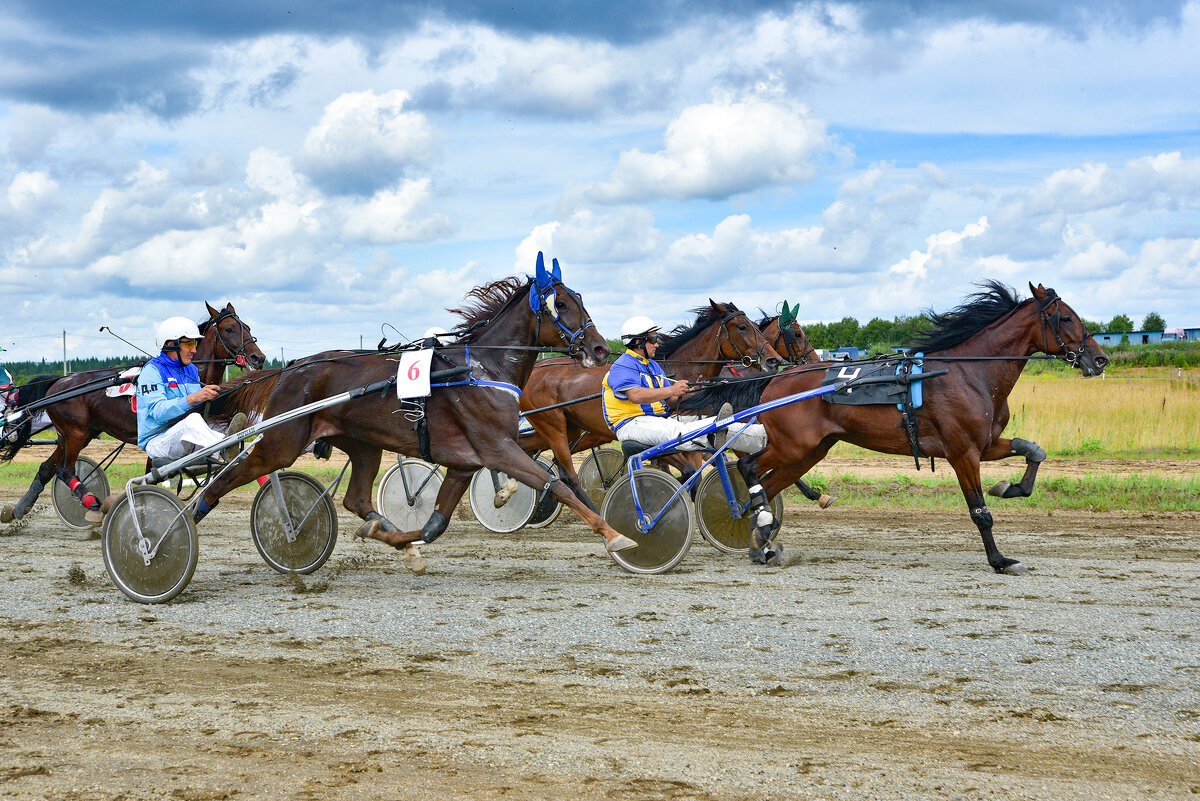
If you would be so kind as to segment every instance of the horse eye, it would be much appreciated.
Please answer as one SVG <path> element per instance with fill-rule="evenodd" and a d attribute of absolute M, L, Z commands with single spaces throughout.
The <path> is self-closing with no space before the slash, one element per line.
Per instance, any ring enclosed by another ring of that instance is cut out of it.
<path fill-rule="evenodd" d="M 740 331 L 744 331 L 747 330 L 745 325 L 740 323 L 738 327 Z"/>

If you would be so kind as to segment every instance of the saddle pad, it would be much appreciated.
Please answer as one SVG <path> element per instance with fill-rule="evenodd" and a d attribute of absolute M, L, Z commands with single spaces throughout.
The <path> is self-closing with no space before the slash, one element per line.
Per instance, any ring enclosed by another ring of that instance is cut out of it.
<path fill-rule="evenodd" d="M 829 403 L 851 405 L 894 405 L 903 409 L 902 401 L 909 388 L 905 383 L 897 381 L 890 383 L 871 383 L 848 387 L 844 390 L 822 396 L 823 400 Z M 895 376 L 903 374 L 906 369 L 906 360 L 888 359 L 875 362 L 859 362 L 828 368 L 822 381 L 822 385 L 841 383 L 869 377 Z M 920 408 L 922 402 L 921 381 L 911 383 L 913 408 Z M 907 361 L 913 374 L 922 372 L 920 353 L 915 358 Z"/>
<path fill-rule="evenodd" d="M 128 369 L 120 373 L 120 377 L 127 380 L 115 386 L 111 386 L 105 389 L 106 396 L 111 397 L 132 396 L 136 395 L 136 378 L 140 373 L 142 367 L 139 366 Z"/>

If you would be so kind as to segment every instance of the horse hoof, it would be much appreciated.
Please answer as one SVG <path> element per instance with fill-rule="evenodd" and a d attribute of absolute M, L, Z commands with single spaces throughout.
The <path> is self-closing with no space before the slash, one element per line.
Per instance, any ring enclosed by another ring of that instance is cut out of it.
<path fill-rule="evenodd" d="M 509 478 L 504 485 L 495 495 L 493 500 L 495 508 L 501 508 L 508 502 L 518 489 L 519 485 L 516 479 Z"/>
<path fill-rule="evenodd" d="M 11 523 L 16 519 L 13 506 L 9 505 L 5 505 L 0 511 L 0 523 Z"/>
<path fill-rule="evenodd" d="M 836 496 L 832 496 L 822 493 L 818 501 L 819 508 L 826 509 L 832 506 L 837 500 Z"/>
<path fill-rule="evenodd" d="M 102 510 L 90 509 L 84 514 L 84 521 L 92 525 L 98 525 L 103 522 L 104 514 Z"/>
<path fill-rule="evenodd" d="M 999 572 L 1009 575 L 1025 575 L 1029 573 L 1029 569 L 1017 560 L 1011 564 L 1003 566 Z"/>
<path fill-rule="evenodd" d="M 363 523 L 355 533 L 354 537 L 365 539 L 370 538 L 374 538 L 377 533 L 382 530 L 382 525 L 379 520 L 371 520 Z"/>
<path fill-rule="evenodd" d="M 606 542 L 606 550 L 611 553 L 630 549 L 638 547 L 638 543 L 630 538 L 623 535 L 618 536 Z"/>
<path fill-rule="evenodd" d="M 1007 481 L 1000 481 L 994 485 L 988 490 L 988 494 L 994 497 L 1006 497 L 1005 494 L 1011 486 L 1011 483 Z"/>
<path fill-rule="evenodd" d="M 120 495 L 113 494 L 105 497 L 101 505 L 101 512 L 106 516 L 113 506 L 119 499 Z"/>
<path fill-rule="evenodd" d="M 425 575 L 426 571 L 426 564 L 416 545 L 409 544 L 403 548 L 402 565 L 417 575 Z"/>
<path fill-rule="evenodd" d="M 767 564 L 767 556 L 766 551 L 762 548 L 756 548 L 752 547 L 749 551 L 749 558 L 752 564 Z"/>

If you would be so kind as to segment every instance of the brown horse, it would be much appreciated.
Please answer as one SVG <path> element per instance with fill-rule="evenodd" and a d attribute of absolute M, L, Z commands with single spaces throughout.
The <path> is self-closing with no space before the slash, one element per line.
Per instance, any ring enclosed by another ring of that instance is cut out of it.
<path fill-rule="evenodd" d="M 692 382 L 716 376 L 725 363 L 734 362 L 757 372 L 776 369 L 782 360 L 753 323 L 732 303 L 718 303 L 710 299 L 709 305 L 692 310 L 697 318 L 691 323 L 678 326 L 663 338 L 656 358 L 667 373 Z M 536 432 L 521 437 L 520 444 L 527 452 L 551 448 L 563 479 L 579 499 L 595 511 L 595 507 L 581 487 L 570 455 L 616 440 L 605 419 L 601 398 L 597 398 L 526 417 Z M 536 364 L 521 400 L 522 412 L 598 394 L 610 365 L 582 368 L 564 359 L 548 359 Z M 687 476 L 696 469 L 691 460 L 679 453 L 671 463 Z"/>
<path fill-rule="evenodd" d="M 411 402 L 398 401 L 395 391 L 371 394 L 268 429 L 243 461 L 205 488 L 197 516 L 201 516 L 231 489 L 291 464 L 309 443 L 319 438 L 349 454 L 352 470 L 344 501 L 345 507 L 366 521 L 358 532 L 399 548 L 420 541 L 430 543 L 443 533 L 474 472 L 482 467 L 498 470 L 539 491 L 548 488 L 553 498 L 576 511 L 613 551 L 637 546 L 579 501 L 561 481 L 555 480 L 518 446 L 518 388 L 526 385 L 540 346 L 568 346 L 571 355 L 586 367 L 606 360 L 610 349 L 595 328 L 578 295 L 563 285 L 557 267 L 551 275 L 544 270 L 540 253 L 537 274 L 529 283 L 510 277 L 471 290 L 467 307 L 453 311 L 464 319 L 453 332 L 458 342 L 437 349 L 433 370 L 469 366 L 471 376 L 434 389 L 420 410 Z M 361 386 L 396 376 L 398 356 L 390 353 L 329 352 L 302 359 L 232 394 L 230 411 L 260 411 L 265 418 Z M 374 508 L 371 491 L 384 449 L 414 456 L 421 454 L 420 434 L 402 413 L 411 418 L 422 413 L 428 430 L 428 457 L 448 470 L 433 513 L 421 531 L 400 531 Z M 417 569 L 416 553 L 407 549 L 405 565 Z"/>
<path fill-rule="evenodd" d="M 59 435 L 59 442 L 52 454 L 41 465 L 28 491 L 16 504 L 0 509 L 0 523 L 23 517 L 33 505 L 46 485 L 56 475 L 69 486 L 77 477 L 74 471 L 77 457 L 90 442 L 103 432 L 124 443 L 137 444 L 137 421 L 128 396 L 109 397 L 104 391 L 98 390 L 47 407 L 46 411 Z M 195 358 L 202 384 L 220 384 L 228 366 L 236 363 L 258 368 L 265 362 L 265 356 L 257 345 L 248 325 L 240 319 L 231 303 L 220 311 L 205 303 L 210 317 L 199 326 L 202 336 Z M 103 378 L 116 377 L 123 368 L 105 368 L 72 374 L 47 385 L 43 394 L 46 398 Z M 88 510 L 97 511 L 102 500 L 89 497 Z M 80 483 L 75 493 L 82 503 L 85 489 Z M 27 437 L 13 447 L 13 452 L 29 442 Z"/>
<path fill-rule="evenodd" d="M 1021 455 L 1026 459 L 1025 475 L 1019 484 L 997 483 L 989 493 L 1000 498 L 1030 496 L 1044 450 L 1032 441 L 1000 437 L 1010 418 L 1007 398 L 1030 357 L 1039 352 L 1062 359 L 1088 377 L 1100 375 L 1108 361 L 1079 316 L 1052 290 L 1030 284 L 1033 297 L 1022 302 L 1011 288 L 990 280 L 981 291 L 947 314 L 931 314 L 932 326 L 914 345 L 910 353 L 924 352 L 924 370 L 949 369 L 949 374 L 924 381 L 924 405 L 916 411 L 919 449 L 924 455 L 947 459 L 956 473 L 972 519 L 980 532 L 989 564 L 996 572 L 1014 574 L 1028 572 L 1018 560 L 1003 556 L 992 540 L 993 517 L 986 506 L 979 463 Z M 767 513 L 756 530 L 750 558 L 761 562 L 779 558 L 778 546 L 770 542 L 768 501 L 818 463 L 838 440 L 876 451 L 895 454 L 911 454 L 908 436 L 897 424 L 900 414 L 894 405 L 855 406 L 808 400 L 764 413 L 759 418 L 768 431 L 769 445 L 763 451 L 741 460 L 738 466 L 750 487 L 762 483 L 755 495 L 756 509 Z M 767 383 L 761 397 L 763 402 L 817 387 L 824 376 L 824 369 L 784 373 Z"/>

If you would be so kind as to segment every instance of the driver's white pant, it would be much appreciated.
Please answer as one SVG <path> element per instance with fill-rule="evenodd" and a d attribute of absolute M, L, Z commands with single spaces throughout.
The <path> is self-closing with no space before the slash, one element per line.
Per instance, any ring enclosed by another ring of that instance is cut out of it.
<path fill-rule="evenodd" d="M 198 413 L 193 412 L 170 428 L 148 441 L 145 450 L 152 459 L 178 459 L 197 450 L 210 446 L 224 439 L 223 434 L 210 428 Z"/>
<path fill-rule="evenodd" d="M 629 420 L 618 428 L 616 435 L 620 442 L 630 441 L 647 446 L 658 445 L 675 439 L 685 433 L 716 421 L 717 417 L 659 417 L 651 415 L 643 415 Z M 736 451 L 755 453 L 765 448 L 768 442 L 765 428 L 760 424 L 736 423 L 728 426 L 730 443 L 729 447 Z M 678 450 L 690 451 L 709 448 L 707 437 L 703 437 L 698 440 L 685 441 L 678 446 Z M 734 435 L 744 431 L 737 439 L 733 440 Z"/>

